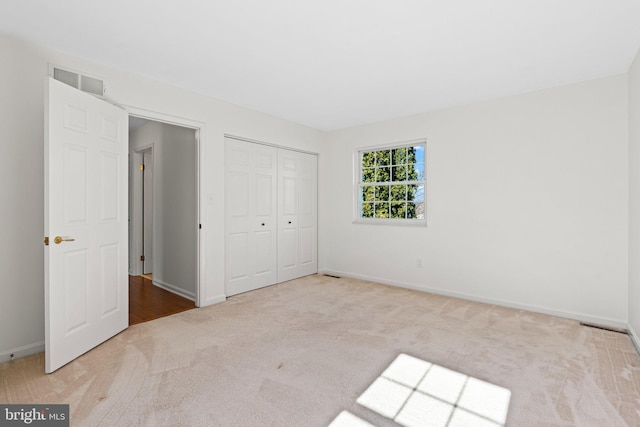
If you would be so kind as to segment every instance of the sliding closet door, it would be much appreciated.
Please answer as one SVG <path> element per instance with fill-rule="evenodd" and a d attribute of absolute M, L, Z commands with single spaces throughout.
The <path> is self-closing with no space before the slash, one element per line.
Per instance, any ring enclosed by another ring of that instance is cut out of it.
<path fill-rule="evenodd" d="M 317 270 L 317 156 L 283 149 L 278 149 L 278 283 L 307 275 L 315 274 Z"/>
<path fill-rule="evenodd" d="M 229 296 L 277 283 L 277 223 L 276 219 L 277 159 L 277 148 L 226 138 L 225 143 L 225 232 L 226 236 L 225 249 L 225 279 L 226 295 Z"/>

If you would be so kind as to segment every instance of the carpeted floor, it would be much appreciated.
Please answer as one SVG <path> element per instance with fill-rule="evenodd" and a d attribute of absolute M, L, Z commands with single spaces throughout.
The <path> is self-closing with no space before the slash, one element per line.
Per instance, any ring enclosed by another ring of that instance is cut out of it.
<path fill-rule="evenodd" d="M 43 354 L 0 364 L 0 403 L 70 403 L 72 425 L 103 426 L 328 426 L 343 410 L 376 426 L 398 424 L 355 402 L 401 353 L 509 390 L 507 426 L 640 426 L 640 359 L 626 335 L 584 327 L 570 320 L 349 279 L 339 279 L 315 275 L 233 297 L 224 303 L 186 312 L 134 326 L 52 374 L 45 376 Z"/>

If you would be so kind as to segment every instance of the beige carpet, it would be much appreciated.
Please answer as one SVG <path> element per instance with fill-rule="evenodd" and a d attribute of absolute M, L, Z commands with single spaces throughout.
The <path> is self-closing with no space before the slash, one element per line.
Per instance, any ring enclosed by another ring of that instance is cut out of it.
<path fill-rule="evenodd" d="M 575 321 L 354 280 L 312 276 L 233 297 L 223 304 L 189 311 L 132 327 L 53 374 L 44 375 L 43 354 L 0 364 L 0 403 L 70 403 L 72 425 L 105 426 L 328 426 L 343 410 L 376 426 L 398 424 L 355 402 L 400 353 L 511 390 L 506 426 L 640 426 L 640 359 L 626 335 L 584 327 Z"/>

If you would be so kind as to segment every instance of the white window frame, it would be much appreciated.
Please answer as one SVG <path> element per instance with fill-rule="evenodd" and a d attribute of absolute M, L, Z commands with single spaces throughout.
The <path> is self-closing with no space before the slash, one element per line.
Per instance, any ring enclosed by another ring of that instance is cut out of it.
<path fill-rule="evenodd" d="M 354 174 L 353 197 L 354 202 L 353 207 L 353 223 L 362 224 L 396 225 L 417 226 L 426 226 L 428 213 L 427 204 L 427 143 L 426 139 L 418 139 L 382 145 L 357 148 L 354 153 Z M 388 182 L 363 183 L 362 158 L 363 153 L 388 150 L 406 147 L 415 147 L 422 146 L 424 151 L 424 170 L 423 179 L 419 180 L 405 181 L 394 181 L 400 184 L 412 184 L 423 185 L 424 191 L 424 217 L 419 219 L 397 218 L 389 218 L 361 217 L 361 207 L 362 201 L 360 189 L 364 186 L 387 185 L 393 185 Z"/>

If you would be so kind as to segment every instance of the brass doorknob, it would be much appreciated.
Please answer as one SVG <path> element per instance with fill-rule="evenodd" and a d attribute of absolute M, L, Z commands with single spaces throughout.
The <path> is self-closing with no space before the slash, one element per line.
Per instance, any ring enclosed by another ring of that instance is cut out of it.
<path fill-rule="evenodd" d="M 71 241 L 75 241 L 75 239 L 73 238 L 64 238 L 60 236 L 56 236 L 54 239 L 54 243 L 57 244 L 59 244 L 63 242 L 64 241 L 70 242 Z"/>

